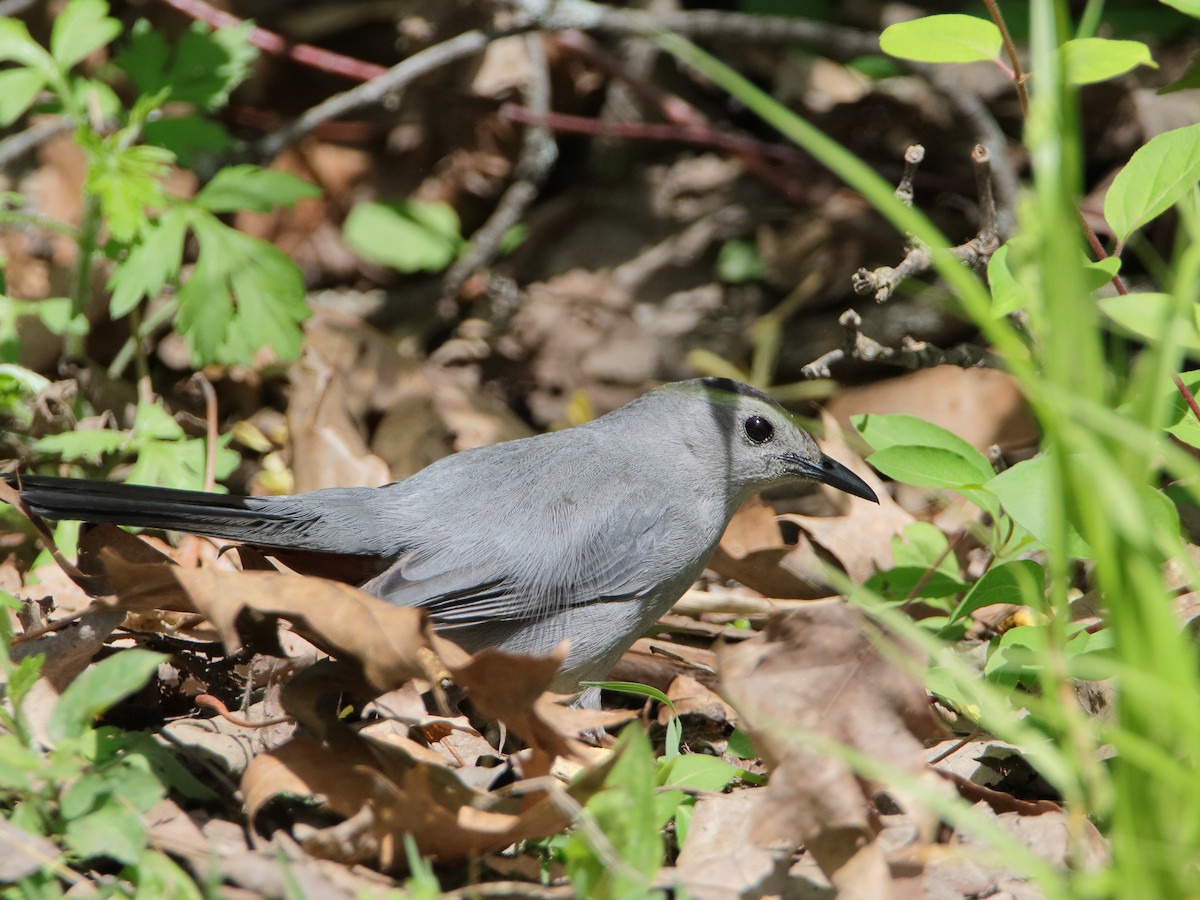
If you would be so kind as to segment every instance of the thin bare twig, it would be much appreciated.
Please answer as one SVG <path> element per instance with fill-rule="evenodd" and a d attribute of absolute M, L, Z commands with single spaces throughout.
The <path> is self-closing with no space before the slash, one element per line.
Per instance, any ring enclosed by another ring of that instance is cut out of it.
<path fill-rule="evenodd" d="M 521 151 L 514 170 L 516 180 L 509 186 L 486 222 L 472 235 L 470 249 L 450 267 L 443 281 L 442 294 L 444 298 L 453 298 L 477 269 L 487 266 L 496 256 L 503 238 L 518 222 L 537 197 L 541 187 L 558 157 L 558 149 L 552 132 L 546 125 L 531 122 L 525 132 Z M 529 110 L 536 115 L 548 116 L 550 107 L 550 75 L 542 35 L 537 32 L 525 35 L 525 44 L 531 67 L 530 79 L 524 90 Z"/>
<path fill-rule="evenodd" d="M 253 152 L 258 158 L 269 159 L 323 123 L 363 107 L 382 103 L 387 96 L 400 90 L 418 78 L 452 62 L 477 53 L 505 33 L 490 33 L 475 29 L 415 53 L 376 78 L 352 89 L 334 96 L 311 108 L 291 123 L 259 140 L 253 147 Z"/>
<path fill-rule="evenodd" d="M 217 398 L 212 384 L 202 372 L 197 372 L 189 380 L 190 384 L 199 388 L 205 400 L 206 418 L 206 445 L 203 490 L 211 493 L 215 486 L 215 473 L 219 434 Z"/>
<path fill-rule="evenodd" d="M 802 373 L 805 378 L 831 378 L 830 366 L 847 359 L 854 359 L 867 362 L 884 362 L 911 370 L 929 368 L 941 365 L 953 365 L 962 368 L 986 367 L 997 368 L 1000 364 L 998 359 L 986 348 L 970 344 L 960 344 L 952 348 L 944 349 L 906 337 L 899 348 L 887 347 L 861 333 L 861 317 L 853 310 L 848 310 L 838 318 L 847 333 L 842 347 L 828 352 L 804 367 Z"/>
<path fill-rule="evenodd" d="M 1004 19 L 995 0 L 983 0 L 993 21 L 1001 33 L 1003 44 L 1011 66 L 1013 79 L 1023 114 L 1028 115 L 1029 98 L 1025 84 L 1027 76 L 1023 73 L 1018 52 L 1014 42 L 1008 30 Z"/>
<path fill-rule="evenodd" d="M 2 169 L 57 135 L 70 131 L 75 124 L 67 117 L 63 117 L 36 124 L 19 133 L 13 135 L 0 142 L 0 169 Z"/>
<path fill-rule="evenodd" d="M 980 214 L 979 230 L 974 238 L 948 251 L 975 271 L 982 270 L 1000 245 L 996 207 L 991 187 L 990 152 L 981 145 L 976 145 L 972 153 L 972 161 L 975 172 Z M 873 295 L 876 301 L 881 303 L 890 299 L 899 285 L 909 278 L 927 271 L 932 267 L 933 251 L 923 242 L 910 235 L 905 257 L 897 267 L 884 266 L 871 270 L 860 268 L 852 277 L 852 285 L 855 292 L 863 295 Z M 912 145 L 905 153 L 905 171 L 895 195 L 910 207 L 912 198 L 911 185 L 915 170 L 923 158 L 924 150 L 918 145 Z"/>

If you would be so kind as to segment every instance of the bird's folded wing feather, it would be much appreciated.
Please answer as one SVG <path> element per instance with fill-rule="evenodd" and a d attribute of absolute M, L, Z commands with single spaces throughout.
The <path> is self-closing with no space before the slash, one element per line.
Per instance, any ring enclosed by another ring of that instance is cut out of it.
<path fill-rule="evenodd" d="M 647 559 L 653 557 L 655 544 L 665 537 L 660 522 L 667 514 L 664 509 L 649 510 L 638 503 L 610 506 L 608 515 L 596 516 L 581 515 L 568 525 L 548 517 L 551 526 L 535 534 L 512 528 L 537 546 L 505 547 L 505 523 L 494 526 L 498 530 L 480 540 L 470 552 L 464 552 L 461 540 L 443 548 L 425 547 L 402 559 L 364 588 L 391 603 L 428 609 L 439 629 L 473 628 L 491 622 L 536 621 L 575 606 L 632 598 L 647 588 L 648 580 L 644 568 Z"/>

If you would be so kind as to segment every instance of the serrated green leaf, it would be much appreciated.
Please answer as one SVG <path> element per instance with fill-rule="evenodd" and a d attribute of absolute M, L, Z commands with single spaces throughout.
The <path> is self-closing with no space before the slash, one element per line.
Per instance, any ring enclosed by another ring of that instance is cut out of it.
<path fill-rule="evenodd" d="M 1045 588 L 1045 571 L 1041 565 L 1031 560 L 1015 560 L 992 567 L 976 582 L 951 614 L 948 624 L 953 623 L 984 607 L 1000 603 L 1035 606 L 1041 602 Z"/>
<path fill-rule="evenodd" d="M 146 123 L 143 129 L 143 138 L 146 142 L 163 147 L 173 153 L 182 167 L 192 168 L 199 154 L 214 155 L 233 148 L 235 142 L 221 123 L 198 115 L 186 115 L 158 119 Z"/>
<path fill-rule="evenodd" d="M 1200 331 L 1195 322 L 1185 320 L 1177 322 L 1171 312 L 1175 301 L 1171 295 L 1160 293 L 1138 293 L 1103 298 L 1098 301 L 1099 308 L 1105 317 L 1125 332 L 1148 342 L 1157 344 L 1164 341 L 1166 329 L 1172 328 L 1171 339 L 1187 350 L 1200 351 Z"/>
<path fill-rule="evenodd" d="M 51 54 L 64 71 L 73 67 L 87 56 L 114 40 L 121 32 L 120 22 L 108 16 L 108 4 L 102 0 L 71 0 L 53 21 L 50 44 Z"/>
<path fill-rule="evenodd" d="M 21 659 L 8 673 L 7 700 L 14 708 L 18 708 L 26 695 L 40 677 L 44 658 L 44 654 L 35 654 Z"/>
<path fill-rule="evenodd" d="M 46 50 L 33 39 L 24 23 L 14 18 L 0 18 L 0 62 L 13 62 L 35 69 L 48 79 L 57 75 L 57 68 L 54 60 Z"/>
<path fill-rule="evenodd" d="M 190 216 L 200 245 L 200 256 L 191 276 L 180 290 L 180 312 L 176 328 L 187 337 L 199 362 L 252 363 L 262 346 L 271 346 L 280 360 L 292 359 L 298 353 L 302 337 L 299 324 L 310 315 L 302 278 L 294 263 L 275 246 L 230 229 L 207 212 L 195 209 Z"/>
<path fill-rule="evenodd" d="M 216 175 L 194 198 L 195 204 L 214 213 L 229 212 L 245 209 L 261 212 L 267 212 L 279 206 L 290 206 L 300 199 L 318 197 L 321 193 L 319 188 L 288 173 L 263 169 L 257 166 L 247 164 L 227 167 L 219 171 Z"/>
<path fill-rule="evenodd" d="M 0 790 L 19 791 L 30 791 L 34 778 L 41 775 L 45 768 L 45 762 L 40 754 L 23 744 L 16 735 L 0 734 Z"/>
<path fill-rule="evenodd" d="M 126 315 L 144 298 L 154 298 L 168 282 L 177 276 L 181 268 L 187 221 L 182 210 L 168 210 L 143 232 L 143 239 L 114 270 L 109 282 L 109 289 L 113 291 L 109 306 L 110 315 L 115 319 Z"/>
<path fill-rule="evenodd" d="M 68 822 L 64 832 L 65 844 L 79 858 L 84 859 L 109 857 L 123 863 L 132 864 L 139 859 L 146 845 L 147 830 L 140 814 L 134 810 L 121 804 L 118 799 L 113 799 L 93 812 Z"/>
<path fill-rule="evenodd" d="M 73 301 L 64 297 L 52 297 L 31 302 L 27 309 L 40 320 L 47 330 L 56 335 L 75 334 L 83 335 L 88 333 L 90 326 L 85 315 L 75 311 Z"/>
<path fill-rule="evenodd" d="M 185 872 L 173 861 L 162 853 L 152 850 L 147 850 L 139 858 L 135 865 L 131 866 L 127 876 L 136 888 L 136 898 L 171 898 L 171 900 L 202 900 L 206 895 L 202 893 L 195 880 Z"/>
<path fill-rule="evenodd" d="M 159 403 L 143 400 L 138 403 L 133 428 L 133 435 L 138 442 L 178 441 L 187 437 L 179 424 Z"/>
<path fill-rule="evenodd" d="M 41 453 L 59 455 L 66 460 L 94 460 L 106 454 L 121 450 L 129 441 L 129 435 L 124 432 L 112 430 L 64 432 L 45 436 L 34 441 L 34 449 Z"/>
<path fill-rule="evenodd" d="M 390 204 L 361 203 L 352 210 L 344 225 L 344 235 L 350 247 L 368 260 L 395 268 L 401 272 L 442 271 L 453 261 L 464 244 L 457 214 L 450 205 L 409 200 Z"/>
<path fill-rule="evenodd" d="M 88 171 L 86 191 L 98 197 L 109 229 L 114 239 L 123 243 L 132 242 L 144 228 L 150 227 L 147 210 L 161 208 L 166 202 L 161 180 L 166 175 L 174 158 L 169 151 L 159 147 L 140 145 L 113 149 L 106 140 L 103 150 L 93 158 Z"/>
<path fill-rule="evenodd" d="M 94 718 L 143 686 L 161 663 L 169 658 L 164 654 L 137 649 L 121 651 L 89 667 L 74 680 L 60 696 L 50 716 L 48 727 L 49 736 L 56 742 L 80 736 L 87 729 Z"/>
<path fill-rule="evenodd" d="M 990 21 L 974 16 L 958 14 L 943 14 L 924 17 L 891 25 L 880 34 L 880 48 L 891 56 L 927 63 L 963 63 L 998 59 L 1002 45 L 1000 30 Z"/>
<path fill-rule="evenodd" d="M 1141 65 L 1157 68 L 1148 47 L 1140 41 L 1104 39 L 1100 38 L 1083 38 L 1066 41 L 1056 51 L 1061 57 L 1067 83 L 1081 85 L 1099 82 L 1113 78 Z"/>
<path fill-rule="evenodd" d="M 1158 134 L 1136 151 L 1126 165 L 1115 177 L 1104 199 L 1104 216 L 1119 240 L 1123 242 L 1136 230 L 1167 210 L 1200 180 L 1200 123 Z"/>
<path fill-rule="evenodd" d="M 0 126 L 9 126 L 27 111 L 45 85 L 46 79 L 43 73 L 31 68 L 20 68 L 0 72 Z"/>
<path fill-rule="evenodd" d="M 251 64 L 257 55 L 257 50 L 248 40 L 251 26 L 248 22 L 214 31 L 199 22 L 193 23 L 173 47 L 168 47 L 161 35 L 143 20 L 134 26 L 132 37 L 118 57 L 118 65 L 131 77 L 141 93 L 153 93 L 168 88 L 172 102 L 193 104 L 198 110 L 207 111 L 225 106 L 232 90 L 248 76 Z"/>

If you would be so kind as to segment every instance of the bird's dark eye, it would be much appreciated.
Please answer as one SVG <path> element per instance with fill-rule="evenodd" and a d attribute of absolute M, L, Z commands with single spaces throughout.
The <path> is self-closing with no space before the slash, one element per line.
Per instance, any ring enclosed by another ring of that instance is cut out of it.
<path fill-rule="evenodd" d="M 759 416 L 751 416 L 744 421 L 744 429 L 747 436 L 753 443 L 760 444 L 767 442 L 773 437 L 775 429 L 773 425 L 767 420 Z"/>

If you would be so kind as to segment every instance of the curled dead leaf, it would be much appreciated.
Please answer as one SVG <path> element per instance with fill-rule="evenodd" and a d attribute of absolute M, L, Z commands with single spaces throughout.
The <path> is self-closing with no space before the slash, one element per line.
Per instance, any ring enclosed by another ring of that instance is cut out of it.
<path fill-rule="evenodd" d="M 201 613 L 212 622 L 230 653 L 242 647 L 247 614 L 285 620 L 308 640 L 340 659 L 358 661 L 368 681 L 379 690 L 389 690 L 412 678 L 427 675 L 428 629 L 425 614 L 416 609 L 391 605 L 348 585 L 316 578 L 269 572 L 232 572 L 130 563 L 107 551 L 101 556 L 116 594 L 113 606 L 126 611 L 162 608 Z"/>
<path fill-rule="evenodd" d="M 878 828 L 870 801 L 874 791 L 834 747 L 840 745 L 882 761 L 901 773 L 922 772 L 924 740 L 939 733 L 921 681 L 897 658 L 911 653 L 885 638 L 856 610 L 842 603 L 814 602 L 803 608 L 771 617 L 763 634 L 737 645 L 723 647 L 719 653 L 723 689 L 772 774 L 756 828 L 764 846 L 784 836 L 808 848 L 835 886 L 846 896 L 889 897 L 891 881 L 886 859 L 873 840 Z"/>

